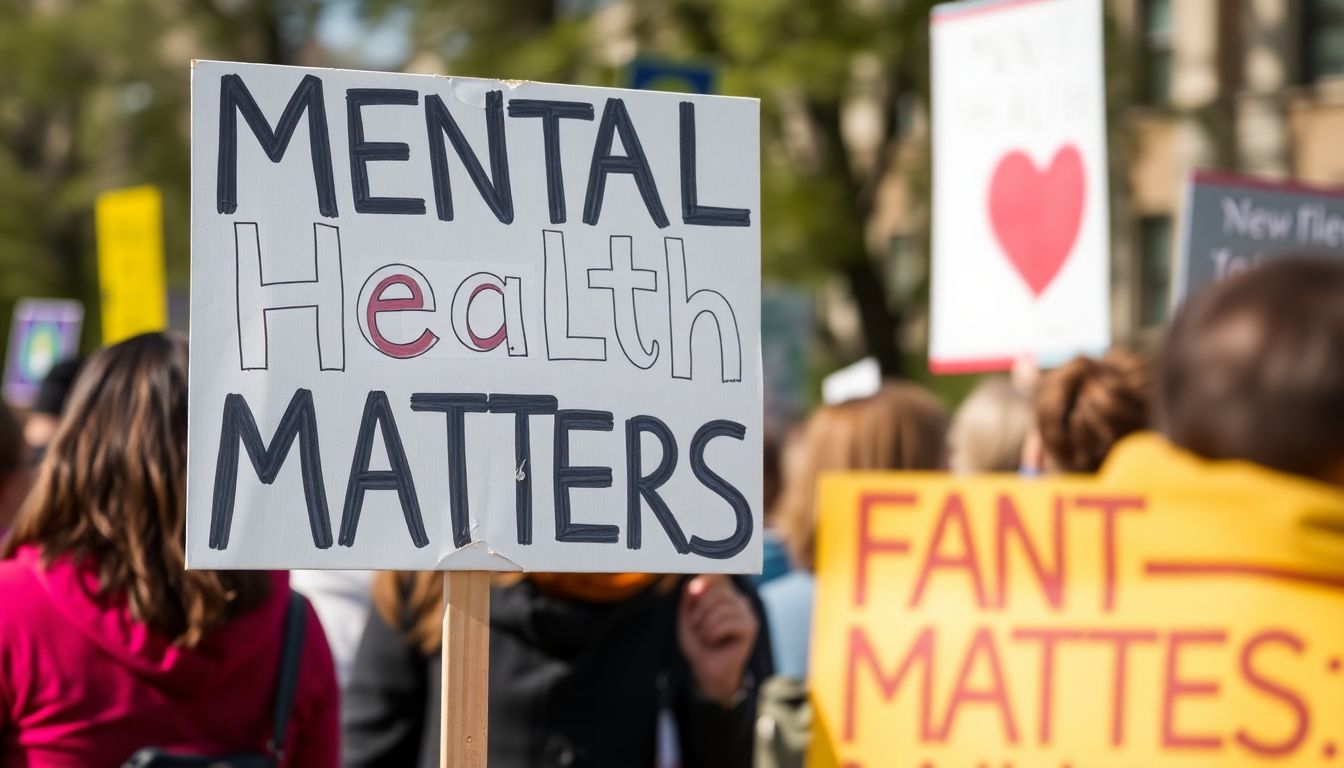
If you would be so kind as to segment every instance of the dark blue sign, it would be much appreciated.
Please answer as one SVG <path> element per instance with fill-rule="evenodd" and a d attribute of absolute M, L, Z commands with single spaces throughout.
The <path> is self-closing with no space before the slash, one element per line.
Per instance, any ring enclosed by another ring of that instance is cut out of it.
<path fill-rule="evenodd" d="M 629 88 L 701 94 L 712 94 L 716 92 L 718 75 L 717 68 L 710 63 L 694 61 L 675 61 L 661 58 L 640 56 L 630 64 L 628 82 Z"/>

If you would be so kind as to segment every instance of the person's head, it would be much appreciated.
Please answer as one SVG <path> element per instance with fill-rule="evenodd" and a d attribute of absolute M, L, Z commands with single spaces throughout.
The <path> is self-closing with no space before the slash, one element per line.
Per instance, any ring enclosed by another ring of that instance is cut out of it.
<path fill-rule="evenodd" d="M 8 406 L 0 401 L 0 539 L 12 523 L 19 506 L 27 492 L 30 476 L 28 455 L 29 451 L 19 423 Z"/>
<path fill-rule="evenodd" d="M 1176 445 L 1210 459 L 1242 459 L 1291 473 L 1344 486 L 1344 261 L 1306 257 L 1285 257 L 1228 279 L 1195 297 L 1178 313 L 1165 338 L 1158 368 L 1157 427 Z"/>
<path fill-rule="evenodd" d="M 265 573 L 186 571 L 184 550 L 187 413 L 187 344 L 181 336 L 154 333 L 136 337 L 93 354 L 75 382 L 64 418 L 41 463 L 33 489 L 0 556 L 8 558 L 22 545 L 38 546 L 46 563 L 65 556 L 97 573 L 99 599 L 125 595 L 134 618 L 183 645 L 195 645 L 205 633 L 261 602 L 270 583 Z"/>
<path fill-rule="evenodd" d="M 1013 472 L 1018 469 L 1025 439 L 1031 427 L 1032 417 L 1031 405 L 1027 397 L 1005 376 L 992 376 L 981 381 L 956 411 L 949 436 L 949 463 L 951 471 L 962 474 L 989 472 Z"/>
<path fill-rule="evenodd" d="M 1064 365 L 1043 374 L 1036 391 L 1036 427 L 1040 436 L 1046 471 L 1090 474 L 1098 470 L 1114 444 L 1131 433 L 1147 428 L 1150 423 L 1151 384 L 1148 362 L 1137 354 L 1116 348 L 1099 359 L 1080 355 Z"/>
<path fill-rule="evenodd" d="M 59 362 L 52 366 L 40 385 L 32 411 L 24 424 L 24 437 L 28 444 L 37 450 L 43 450 L 53 439 L 66 406 L 76 378 L 85 361 L 82 357 Z"/>
<path fill-rule="evenodd" d="M 947 420 L 944 409 L 932 394 L 915 385 L 888 383 L 871 397 L 821 407 L 808 420 L 796 454 L 791 451 L 786 460 L 784 483 L 777 520 L 793 562 L 797 567 L 811 569 L 813 565 L 817 512 L 815 504 L 816 481 L 821 473 L 831 471 L 904 469 L 911 470 L 935 470 L 945 467 Z"/>

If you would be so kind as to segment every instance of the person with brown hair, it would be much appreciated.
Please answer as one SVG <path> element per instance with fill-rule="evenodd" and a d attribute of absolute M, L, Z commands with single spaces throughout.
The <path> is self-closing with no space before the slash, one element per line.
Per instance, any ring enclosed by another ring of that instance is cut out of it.
<path fill-rule="evenodd" d="M 796 455 L 787 467 L 777 516 L 795 571 L 761 587 L 775 655 L 776 673 L 797 678 L 805 678 L 814 588 L 814 554 L 818 515 L 815 501 L 817 480 L 822 472 L 870 470 L 937 470 L 946 467 L 947 414 L 942 406 L 930 392 L 910 383 L 887 383 L 873 396 L 819 408 L 809 419 Z"/>
<path fill-rule="evenodd" d="M 498 575 L 491 589 L 488 763 L 493 768 L 648 766 L 673 764 L 657 758 L 671 748 L 685 768 L 749 766 L 757 682 L 769 676 L 769 644 L 761 628 L 761 609 L 748 580 L 717 576 L 659 576 L 648 574 L 531 573 Z M 374 605 L 347 684 L 343 716 L 345 763 L 349 768 L 438 768 L 441 713 L 443 573 L 380 573 L 374 581 Z"/>
<path fill-rule="evenodd" d="M 11 409 L 4 403 L 0 401 L 0 541 L 2 541 L 17 512 L 19 506 L 26 495 L 30 484 L 29 449 L 23 437 L 23 432 Z"/>
<path fill-rule="evenodd" d="M 157 746 L 188 754 L 267 753 L 285 617 L 291 601 L 286 573 L 185 570 L 185 530 L 187 399 L 187 345 L 182 337 L 155 333 L 139 336 L 94 354 L 77 379 L 65 415 L 38 470 L 35 485 L 0 553 L 0 764 L 28 768 L 117 766 L 143 747 Z M 319 622 L 309 608 L 283 767 L 330 768 L 339 763 L 338 694 L 330 654 Z"/>
<path fill-rule="evenodd" d="M 1036 426 L 1043 455 L 1043 469 L 1048 472 L 1094 473 L 1100 468 L 1111 449 L 1121 438 L 1149 427 L 1151 388 L 1148 362 L 1136 353 L 1114 348 L 1100 359 L 1080 356 L 1059 367 L 1042 374 L 1035 396 Z"/>
<path fill-rule="evenodd" d="M 1344 487 L 1344 264 L 1332 257 L 1282 257 L 1222 282 L 1185 306 L 1171 325 L 1158 363 L 1157 426 L 1176 445 L 1207 459 L 1236 459 Z"/>

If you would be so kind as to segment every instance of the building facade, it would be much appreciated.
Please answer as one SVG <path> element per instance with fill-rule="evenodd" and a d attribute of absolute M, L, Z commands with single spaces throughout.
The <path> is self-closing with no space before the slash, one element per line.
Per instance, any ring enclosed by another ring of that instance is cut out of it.
<path fill-rule="evenodd" d="M 1134 102 L 1114 117 L 1131 139 L 1118 149 L 1124 175 L 1116 186 L 1114 303 L 1113 316 L 1119 340 L 1140 333 L 1166 320 L 1171 270 L 1185 179 L 1193 168 L 1210 167 L 1270 178 L 1292 178 L 1319 184 L 1344 184 L 1344 4 L 1341 0 L 1111 0 L 1110 7 L 1118 30 L 1134 44 Z"/>
<path fill-rule="evenodd" d="M 1213 168 L 1269 178 L 1291 178 L 1322 185 L 1344 185 L 1344 0 L 1106 0 L 1112 239 L 1112 328 L 1116 343 L 1149 346 L 1169 314 L 1171 278 L 1186 178 L 1196 168 Z M 883 196 L 883 208 L 874 218 L 871 236 L 892 242 L 888 265 L 893 297 L 908 296 L 923 279 L 927 247 L 925 199 L 916 188 L 928 145 L 927 122 L 922 115 L 897 117 L 910 125 Z M 840 338 L 852 326 L 838 292 L 822 293 L 823 316 Z M 924 317 L 909 317 L 903 334 L 907 348 L 922 346 L 927 331 Z"/>

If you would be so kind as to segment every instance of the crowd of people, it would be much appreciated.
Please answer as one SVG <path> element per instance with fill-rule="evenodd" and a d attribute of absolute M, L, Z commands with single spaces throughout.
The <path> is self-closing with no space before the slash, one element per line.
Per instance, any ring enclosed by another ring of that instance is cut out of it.
<path fill-rule="evenodd" d="M 760 577 L 537 573 L 496 577 L 491 595 L 489 765 L 503 768 L 542 766 L 750 766 L 800 764 L 801 743 L 779 738 L 781 699 L 804 707 L 814 586 L 817 480 L 822 473 L 856 470 L 927 470 L 960 473 L 1104 473 L 1111 449 L 1135 432 L 1156 430 L 1170 455 L 1245 461 L 1336 489 L 1344 483 L 1344 262 L 1287 257 L 1225 281 L 1182 308 L 1154 357 L 1117 349 L 1039 372 L 1025 360 L 1011 376 L 986 378 L 950 417 L 935 395 L 909 382 L 889 382 L 870 397 L 822 407 L 766 453 L 766 568 Z M 355 766 L 436 766 L 439 760 L 443 581 L 434 573 L 301 574 L 185 570 L 187 344 L 178 336 L 156 332 L 102 350 L 54 375 L 49 400 L 26 424 L 0 408 L 0 765 L 27 768 L 214 765 Z"/>

